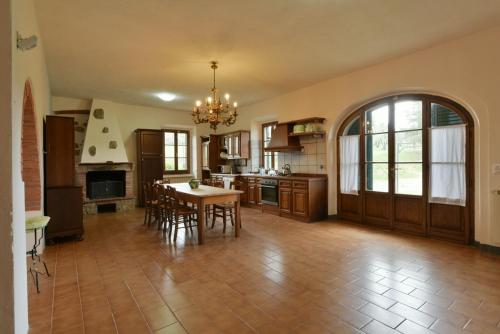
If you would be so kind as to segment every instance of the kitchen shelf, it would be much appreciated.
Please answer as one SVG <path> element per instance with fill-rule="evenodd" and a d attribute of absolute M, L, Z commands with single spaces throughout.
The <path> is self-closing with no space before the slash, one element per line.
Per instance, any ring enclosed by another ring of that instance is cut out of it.
<path fill-rule="evenodd" d="M 293 133 L 289 133 L 288 137 L 293 137 L 308 136 L 317 137 L 321 137 L 326 134 L 325 133 L 324 131 L 314 131 L 312 132 Z"/>

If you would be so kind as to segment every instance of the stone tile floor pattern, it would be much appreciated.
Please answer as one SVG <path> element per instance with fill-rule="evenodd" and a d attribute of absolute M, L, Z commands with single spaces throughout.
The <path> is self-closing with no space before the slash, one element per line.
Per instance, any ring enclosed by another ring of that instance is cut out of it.
<path fill-rule="evenodd" d="M 61 243 L 47 247 L 44 257 L 53 276 L 41 280 L 41 293 L 37 294 L 28 276 L 30 333 L 328 333 L 500 333 L 500 256 L 483 253 L 474 248 L 438 241 L 402 235 L 340 222 L 306 224 L 262 213 L 258 210 L 242 208 L 243 231 L 240 238 L 235 239 L 230 229 L 223 236 L 221 224 L 208 232 L 206 245 L 198 246 L 194 237 L 182 230 L 176 244 L 170 242 L 155 228 L 142 226 L 143 211 L 138 209 L 129 213 L 111 213 L 88 216 L 85 222 L 85 241 Z"/>

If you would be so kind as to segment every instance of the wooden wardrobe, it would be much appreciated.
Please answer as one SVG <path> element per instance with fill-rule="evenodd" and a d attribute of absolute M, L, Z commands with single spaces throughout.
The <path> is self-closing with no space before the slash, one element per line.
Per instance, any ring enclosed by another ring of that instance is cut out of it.
<path fill-rule="evenodd" d="M 142 206 L 144 205 L 143 187 L 142 186 L 143 182 L 151 182 L 163 178 L 164 162 L 164 133 L 162 130 L 142 129 L 137 129 L 136 131 L 137 161 L 137 175 L 138 185 L 137 183 L 139 205 Z"/>
<path fill-rule="evenodd" d="M 82 187 L 76 185 L 75 180 L 74 132 L 74 120 L 72 117 L 52 116 L 46 116 L 44 131 L 44 147 L 45 199 L 45 214 L 51 218 L 46 231 L 46 237 L 49 241 L 57 237 L 74 236 L 81 240 L 84 232 L 83 223 L 83 200 Z"/>

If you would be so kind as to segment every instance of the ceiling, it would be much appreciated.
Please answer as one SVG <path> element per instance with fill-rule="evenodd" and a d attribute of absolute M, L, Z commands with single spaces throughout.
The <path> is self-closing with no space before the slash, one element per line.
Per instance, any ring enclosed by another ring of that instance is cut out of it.
<path fill-rule="evenodd" d="M 237 99 L 240 105 L 246 105 L 309 85 L 361 67 L 369 65 L 497 24 L 500 20 L 500 0 L 278 0 L 76 0 L 35 0 L 37 14 L 45 50 L 53 95 L 84 98 L 103 98 L 126 103 L 185 110 L 191 110 L 195 100 L 204 98 L 208 94 L 212 78 L 209 62 L 216 59 L 221 63 L 217 75 L 217 86 Z M 153 95 L 158 92 L 172 92 L 178 97 L 171 102 L 164 102 Z"/>

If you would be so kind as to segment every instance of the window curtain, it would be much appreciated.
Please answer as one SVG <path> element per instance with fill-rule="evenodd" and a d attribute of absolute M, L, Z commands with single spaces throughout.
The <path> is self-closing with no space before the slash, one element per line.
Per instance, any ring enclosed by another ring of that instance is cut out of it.
<path fill-rule="evenodd" d="M 430 129 L 430 143 L 431 147 L 430 158 L 431 167 L 430 176 L 430 202 L 435 203 L 447 204 L 465 206 L 466 198 L 466 168 L 465 164 L 466 160 L 466 130 L 465 125 L 456 126 L 436 127 Z"/>
<path fill-rule="evenodd" d="M 344 194 L 358 194 L 360 181 L 359 180 L 359 155 L 360 135 L 352 135 L 350 136 L 341 136 L 339 140 L 340 152 L 340 191 Z"/>

